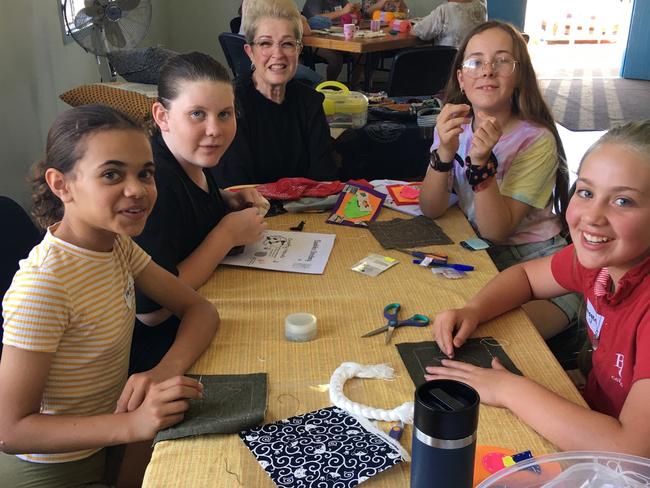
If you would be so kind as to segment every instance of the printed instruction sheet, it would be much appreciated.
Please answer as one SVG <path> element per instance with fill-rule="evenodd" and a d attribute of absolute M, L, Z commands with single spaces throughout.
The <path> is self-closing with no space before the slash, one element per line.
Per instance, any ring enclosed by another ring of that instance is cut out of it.
<path fill-rule="evenodd" d="M 327 234 L 267 230 L 259 242 L 245 246 L 244 252 L 235 256 L 228 256 L 222 260 L 222 264 L 258 268 L 279 271 L 312 274 L 323 274 L 326 265 L 334 243 L 335 234 Z"/>

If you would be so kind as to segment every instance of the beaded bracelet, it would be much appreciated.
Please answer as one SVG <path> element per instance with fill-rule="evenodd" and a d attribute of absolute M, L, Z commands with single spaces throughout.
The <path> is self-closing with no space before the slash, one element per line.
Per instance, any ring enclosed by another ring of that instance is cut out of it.
<path fill-rule="evenodd" d="M 465 173 L 468 181 L 474 192 L 480 191 L 488 185 L 482 184 L 487 182 L 487 180 L 497 174 L 498 161 L 493 152 L 491 152 L 489 158 L 484 166 L 472 165 L 470 156 L 466 156 L 464 166 L 466 166 Z"/>

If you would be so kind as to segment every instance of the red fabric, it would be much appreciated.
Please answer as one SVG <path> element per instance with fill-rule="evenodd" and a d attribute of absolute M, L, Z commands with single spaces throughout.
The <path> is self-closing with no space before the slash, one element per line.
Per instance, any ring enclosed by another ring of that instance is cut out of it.
<path fill-rule="evenodd" d="M 578 261 L 575 255 L 574 246 L 570 245 L 553 255 L 551 267 L 554 278 L 565 289 L 582 293 L 587 304 L 591 303 L 597 314 L 604 317 L 597 348 L 592 355 L 593 368 L 588 377 L 584 393 L 585 399 L 593 409 L 611 416 L 618 418 L 626 398 L 634 382 L 640 379 L 650 378 L 650 298 L 650 280 L 644 280 L 650 273 L 650 257 L 628 272 L 619 280 L 615 292 L 608 291 L 604 296 L 596 296 L 595 286 L 600 270 L 584 268 Z M 588 328 L 589 339 L 593 341 L 593 332 Z"/>
<path fill-rule="evenodd" d="M 266 199 L 283 200 L 295 200 L 305 197 L 324 197 L 339 193 L 345 185 L 339 181 L 326 182 L 322 182 L 300 177 L 293 178 L 283 178 L 275 182 L 263 184 L 255 187 Z M 366 180 L 353 180 L 368 187 L 372 187 Z"/>

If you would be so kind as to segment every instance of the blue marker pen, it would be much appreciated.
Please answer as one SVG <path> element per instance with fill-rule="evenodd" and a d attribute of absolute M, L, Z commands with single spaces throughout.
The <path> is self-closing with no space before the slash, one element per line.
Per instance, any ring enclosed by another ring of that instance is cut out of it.
<path fill-rule="evenodd" d="M 454 264 L 450 263 L 436 262 L 436 260 L 433 260 L 425 266 L 429 267 L 442 267 L 449 268 L 453 269 L 457 271 L 472 271 L 475 269 L 473 266 L 464 264 Z M 416 264 L 422 265 L 422 260 L 413 260 L 413 263 Z"/>

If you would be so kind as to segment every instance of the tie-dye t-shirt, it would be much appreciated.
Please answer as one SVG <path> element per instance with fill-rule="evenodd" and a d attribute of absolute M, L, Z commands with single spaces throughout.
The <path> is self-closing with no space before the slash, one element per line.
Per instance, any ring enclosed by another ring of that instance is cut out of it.
<path fill-rule="evenodd" d="M 553 204 L 552 197 L 558 163 L 556 142 L 551 132 L 547 129 L 526 121 L 521 121 L 515 129 L 503 135 L 493 149 L 498 161 L 497 182 L 501 194 L 524 203 L 533 207 L 505 243 L 511 245 L 545 241 L 557 235 L 561 230 L 560 220 L 552 211 Z M 465 169 L 456 163 L 453 169 L 453 187 L 459 199 L 459 205 L 472 225 L 476 229 L 474 201 L 474 193 L 465 176 Z M 470 150 L 473 133 L 471 124 L 463 125 L 464 132 L 460 135 L 458 154 L 464 160 Z M 434 130 L 434 140 L 431 150 L 439 148 L 438 130 Z"/>

